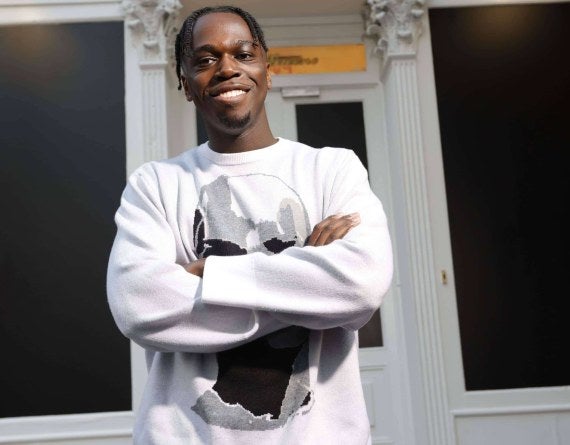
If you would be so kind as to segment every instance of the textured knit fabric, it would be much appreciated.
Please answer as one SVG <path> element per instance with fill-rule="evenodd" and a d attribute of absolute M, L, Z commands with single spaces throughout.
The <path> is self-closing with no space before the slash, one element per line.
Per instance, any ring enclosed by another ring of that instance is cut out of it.
<path fill-rule="evenodd" d="M 273 146 L 233 155 L 213 152 L 206 143 L 168 161 L 146 163 L 129 178 L 116 218 L 118 230 L 111 254 L 108 275 L 108 299 L 119 330 L 147 350 L 148 379 L 134 430 L 135 444 L 343 444 L 366 445 L 371 437 L 359 375 L 357 330 L 369 320 L 387 290 L 392 276 L 392 254 L 385 216 L 380 202 L 370 190 L 366 170 L 351 150 L 332 148 L 316 149 L 280 138 Z M 359 212 L 362 221 L 343 238 L 321 247 L 303 246 L 314 225 L 333 214 Z M 183 266 L 201 257 L 207 257 L 203 279 L 186 272 Z"/>

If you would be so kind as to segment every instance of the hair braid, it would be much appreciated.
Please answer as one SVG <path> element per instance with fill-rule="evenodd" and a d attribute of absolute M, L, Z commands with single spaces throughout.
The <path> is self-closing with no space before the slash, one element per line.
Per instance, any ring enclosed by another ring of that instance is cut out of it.
<path fill-rule="evenodd" d="M 213 7 L 205 7 L 194 11 L 184 21 L 179 32 L 176 37 L 175 46 L 176 68 L 176 72 L 178 80 L 178 90 L 182 89 L 181 76 L 181 69 L 183 56 L 190 56 L 192 51 L 193 41 L 193 32 L 195 24 L 201 16 L 212 13 L 232 13 L 238 15 L 246 22 L 254 40 L 267 52 L 268 48 L 266 44 L 263 32 L 256 19 L 249 13 L 238 7 L 230 6 L 217 6 Z"/>

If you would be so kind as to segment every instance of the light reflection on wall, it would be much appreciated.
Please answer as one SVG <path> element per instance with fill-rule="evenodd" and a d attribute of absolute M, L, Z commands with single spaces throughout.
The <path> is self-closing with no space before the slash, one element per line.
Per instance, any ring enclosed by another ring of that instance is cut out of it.
<path fill-rule="evenodd" d="M 468 40 L 474 43 L 473 47 L 479 50 L 483 48 L 490 51 L 507 50 L 511 49 L 519 44 L 523 37 L 541 28 L 535 25 L 541 18 L 533 13 L 530 8 L 512 8 L 505 5 L 501 6 L 479 8 L 478 13 L 471 15 L 466 23 L 466 31 L 472 37 Z"/>
<path fill-rule="evenodd" d="M 11 63 L 11 69 L 5 72 L 9 76 L 6 80 L 14 89 L 20 86 L 27 91 L 31 91 L 39 97 L 53 103 L 61 102 L 71 90 L 67 84 L 71 82 L 76 82 L 76 75 L 83 56 L 79 50 L 73 37 L 69 33 L 64 26 L 31 26 L 26 27 L 29 38 L 22 39 L 16 27 L 3 27 L 3 34 L 6 39 L 4 50 L 8 57 L 4 59 L 4 63 Z M 17 63 L 17 60 L 30 59 L 35 61 L 34 66 L 41 66 L 40 70 L 30 71 L 27 63 Z M 54 47 L 59 47 L 60 51 L 54 52 L 49 50 Z"/>

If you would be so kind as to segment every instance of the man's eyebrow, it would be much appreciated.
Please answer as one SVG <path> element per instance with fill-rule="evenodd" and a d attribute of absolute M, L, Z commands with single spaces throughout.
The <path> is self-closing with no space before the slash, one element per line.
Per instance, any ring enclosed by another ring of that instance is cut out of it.
<path fill-rule="evenodd" d="M 203 51 L 204 52 L 215 52 L 215 48 L 213 45 L 209 44 L 206 44 L 199 47 L 192 49 L 190 49 L 190 53 L 193 54 L 197 52 Z"/>
<path fill-rule="evenodd" d="M 198 52 L 206 52 L 215 53 L 217 50 L 215 46 L 211 44 L 205 44 L 190 50 L 188 54 L 192 55 Z M 238 47 L 244 45 L 251 45 L 255 47 L 259 47 L 259 42 L 252 40 L 236 40 L 232 46 Z"/>
<path fill-rule="evenodd" d="M 258 47 L 259 45 L 259 43 L 257 41 L 253 40 L 238 40 L 237 43 L 241 45 L 245 44 L 249 44 L 255 47 Z"/>

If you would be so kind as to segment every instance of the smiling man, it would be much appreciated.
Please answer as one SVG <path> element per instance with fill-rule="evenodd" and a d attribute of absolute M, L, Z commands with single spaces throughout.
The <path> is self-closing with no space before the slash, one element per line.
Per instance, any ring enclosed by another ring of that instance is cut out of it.
<path fill-rule="evenodd" d="M 177 38 L 177 69 L 188 100 L 193 102 L 202 114 L 210 140 L 210 147 L 217 151 L 227 152 L 227 148 L 219 149 L 213 148 L 218 144 L 230 145 L 233 151 L 247 151 L 276 143 L 268 126 L 264 103 L 266 94 L 271 85 L 271 79 L 268 71 L 265 42 L 254 37 L 239 15 L 230 13 L 202 14 L 200 10 L 194 13 L 197 19 L 190 18 L 185 23 L 191 28 Z M 234 147 L 235 138 L 241 140 L 246 139 L 256 140 L 255 145 L 247 144 L 243 147 Z M 211 138 L 215 135 L 223 139 L 217 142 Z M 253 18 L 250 18 L 252 26 L 256 26 Z"/>
<path fill-rule="evenodd" d="M 271 85 L 264 36 L 253 16 L 236 7 L 201 8 L 186 19 L 176 41 L 177 74 L 188 101 L 193 102 L 205 121 L 209 141 L 170 160 L 142 165 L 129 179 L 116 218 L 118 230 L 109 263 L 108 298 L 115 320 L 123 333 L 146 349 L 149 375 L 134 431 L 134 444 L 370 444 L 370 431 L 359 376 L 357 330 L 370 319 L 389 285 L 392 273 L 392 254 L 385 216 L 380 202 L 370 190 L 365 169 L 351 150 L 327 147 L 319 149 L 272 136 L 263 102 Z"/>

